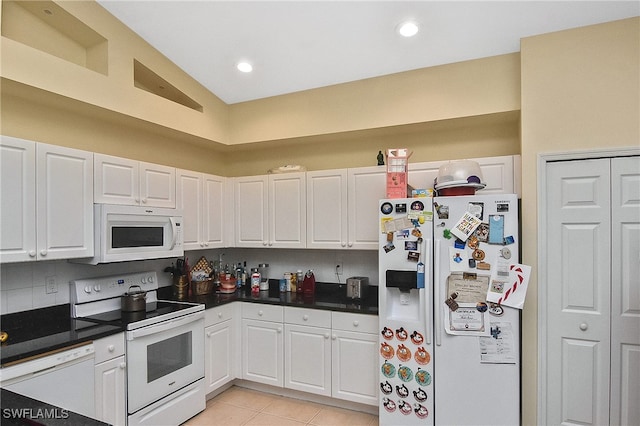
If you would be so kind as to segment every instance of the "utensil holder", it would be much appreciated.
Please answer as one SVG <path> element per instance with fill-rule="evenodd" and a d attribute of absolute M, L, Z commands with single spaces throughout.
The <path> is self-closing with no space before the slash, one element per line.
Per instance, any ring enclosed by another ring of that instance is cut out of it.
<path fill-rule="evenodd" d="M 187 275 L 180 275 L 178 276 L 173 276 L 173 290 L 174 296 L 178 298 L 179 300 L 183 300 L 188 299 L 189 293 L 189 281 Z"/>

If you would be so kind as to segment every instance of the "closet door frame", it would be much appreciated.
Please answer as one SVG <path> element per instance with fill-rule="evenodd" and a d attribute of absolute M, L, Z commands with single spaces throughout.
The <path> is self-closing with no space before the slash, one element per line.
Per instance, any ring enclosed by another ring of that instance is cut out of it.
<path fill-rule="evenodd" d="M 546 219 L 547 201 L 543 190 L 547 184 L 547 163 L 558 161 L 583 160 L 601 158 L 610 158 L 640 155 L 640 148 L 630 147 L 626 148 L 567 151 L 563 152 L 538 154 L 537 164 L 537 257 L 539 261 L 537 266 L 538 296 L 538 354 L 547 354 L 547 312 L 545 303 L 547 296 L 547 287 L 539 284 L 547 281 L 548 268 L 544 260 L 547 244 L 546 234 L 548 225 Z M 538 421 L 547 418 L 547 412 L 546 397 L 549 384 L 546 378 L 547 365 L 545 356 L 538 356 L 537 385 L 537 415 Z"/>

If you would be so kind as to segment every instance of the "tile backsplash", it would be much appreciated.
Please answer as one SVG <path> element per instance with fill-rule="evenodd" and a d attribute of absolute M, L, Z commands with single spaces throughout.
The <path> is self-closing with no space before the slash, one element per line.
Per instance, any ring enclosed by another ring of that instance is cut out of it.
<path fill-rule="evenodd" d="M 158 260 L 123 262 L 100 265 L 77 264 L 65 261 L 46 261 L 0 264 L 0 314 L 4 314 L 69 303 L 69 281 L 77 279 L 145 271 L 156 271 L 160 286 L 171 285 L 171 276 L 163 272 L 164 268 L 170 265 L 174 259 L 160 259 Z M 223 262 L 232 265 L 246 261 L 247 268 L 256 267 L 260 263 L 269 263 L 269 278 L 281 278 L 285 272 L 313 269 L 317 282 L 344 283 L 349 276 L 368 276 L 372 285 L 378 285 L 377 258 L 377 251 L 336 250 L 250 249 L 231 248 L 226 249 L 186 252 L 192 265 L 203 255 L 210 261 L 218 259 L 221 253 Z M 335 266 L 339 261 L 343 266 L 343 274 L 338 277 L 335 273 Z M 51 287 L 56 288 L 55 292 L 51 291 Z"/>

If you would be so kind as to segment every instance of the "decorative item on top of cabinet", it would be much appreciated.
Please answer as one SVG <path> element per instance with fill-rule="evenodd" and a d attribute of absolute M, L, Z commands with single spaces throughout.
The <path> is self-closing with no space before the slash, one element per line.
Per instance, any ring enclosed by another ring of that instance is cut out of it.
<path fill-rule="evenodd" d="M 169 208 L 176 208 L 176 170 L 172 167 L 101 154 L 95 153 L 94 158 L 95 181 L 94 198 L 95 203 L 135 205 Z"/>
<path fill-rule="evenodd" d="M 2 136 L 0 142 L 0 176 L 0 236 L 0 253 L 2 263 L 15 262 L 92 257 L 94 250 L 93 214 L 93 154 L 89 152 L 10 137 Z"/>

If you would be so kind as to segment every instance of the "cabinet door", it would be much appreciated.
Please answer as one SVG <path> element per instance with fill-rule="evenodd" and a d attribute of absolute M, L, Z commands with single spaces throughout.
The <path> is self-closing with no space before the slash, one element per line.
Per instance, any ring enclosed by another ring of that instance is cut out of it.
<path fill-rule="evenodd" d="M 233 337 L 234 333 L 233 323 L 230 319 L 221 323 L 205 328 L 205 393 L 209 393 L 214 391 L 234 379 L 233 369 L 234 357 L 233 351 L 234 345 Z"/>
<path fill-rule="evenodd" d="M 378 401 L 378 355 L 377 351 L 378 339 L 376 334 L 348 332 L 346 331 L 334 330 L 332 336 L 332 397 L 370 405 L 377 405 Z"/>
<path fill-rule="evenodd" d="M 285 324 L 285 336 L 284 340 L 285 366 L 284 386 L 293 389 L 331 397 L 331 350 L 330 329 L 324 328 L 303 326 L 291 324 Z"/>
<path fill-rule="evenodd" d="M 307 173 L 306 181 L 307 193 L 307 248 L 335 249 L 346 248 L 348 235 L 347 228 L 347 170 L 342 168 L 337 170 L 315 171 Z M 376 208 L 376 222 L 377 220 L 377 206 Z"/>
<path fill-rule="evenodd" d="M 140 201 L 139 186 L 139 162 L 134 160 L 101 154 L 94 154 L 94 203 L 102 203 L 128 205 L 138 205 Z"/>
<path fill-rule="evenodd" d="M 269 176 L 269 246 L 284 248 L 306 248 L 306 198 L 305 173 L 288 173 L 286 174 Z"/>
<path fill-rule="evenodd" d="M 92 256 L 94 252 L 93 207 L 93 153 L 62 147 L 43 144 L 37 144 L 37 234 L 38 258 L 47 260 Z"/>
<path fill-rule="evenodd" d="M 36 197 L 35 142 L 2 136 L 0 144 L 0 262 L 7 262 L 36 260 Z"/>
<path fill-rule="evenodd" d="M 175 168 L 150 163 L 140 162 L 140 204 L 144 206 L 148 206 L 168 208 L 176 208 L 176 173 Z"/>
<path fill-rule="evenodd" d="M 225 210 L 233 210 L 233 205 L 227 203 L 225 194 L 226 178 L 218 176 L 205 174 L 203 176 L 203 189 L 202 202 L 204 210 L 202 221 L 202 241 L 205 248 L 225 247 L 225 236 L 224 232 L 225 228 Z"/>
<path fill-rule="evenodd" d="M 380 230 L 379 221 L 379 200 L 386 197 L 386 167 L 365 167 L 348 170 L 348 248 L 378 250 L 378 242 Z"/>
<path fill-rule="evenodd" d="M 177 188 L 176 196 L 177 200 L 177 208 L 182 210 L 183 222 L 182 230 L 184 250 L 194 250 L 203 248 L 202 238 L 201 240 L 203 216 L 204 209 L 202 203 L 202 178 L 200 173 L 183 170 L 178 170 L 176 174 Z"/>
<path fill-rule="evenodd" d="M 275 386 L 283 387 L 283 324 L 273 322 L 242 319 L 242 345 L 243 349 L 242 360 L 242 365 L 243 379 Z"/>
<path fill-rule="evenodd" d="M 112 425 L 126 425 L 126 371 L 125 356 L 120 356 L 104 362 L 100 363 L 95 366 L 95 395 L 96 419 Z"/>
<path fill-rule="evenodd" d="M 268 241 L 268 180 L 267 176 L 252 176 L 235 178 L 235 211 L 236 247 L 262 247 L 267 245 Z"/>

